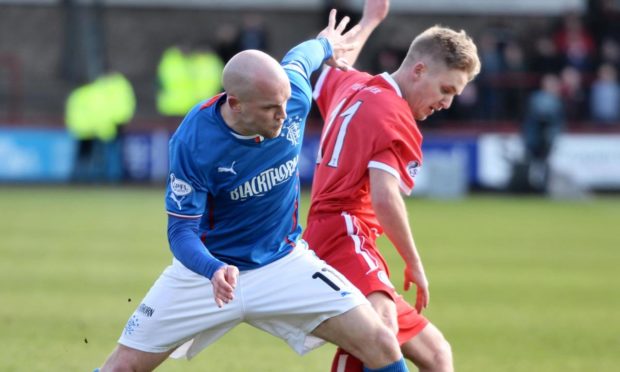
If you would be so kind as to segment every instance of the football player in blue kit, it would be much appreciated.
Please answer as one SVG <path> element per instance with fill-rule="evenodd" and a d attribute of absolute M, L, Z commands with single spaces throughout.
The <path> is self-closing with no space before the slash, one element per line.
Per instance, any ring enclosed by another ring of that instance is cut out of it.
<path fill-rule="evenodd" d="M 223 84 L 225 92 L 197 105 L 187 115 L 170 141 L 170 171 L 165 200 L 168 217 L 168 239 L 174 256 L 172 264 L 165 269 L 128 321 L 116 347 L 100 371 L 152 371 L 169 356 L 190 358 L 243 321 L 283 339 L 300 355 L 329 341 L 357 356 L 369 371 L 408 371 L 395 336 L 382 322 L 361 293 L 345 278 L 314 255 L 300 237 L 301 229 L 298 220 L 300 190 L 298 164 L 306 118 L 311 104 L 310 75 L 325 62 L 335 67 L 347 69 L 346 56 L 358 53 L 370 34 L 387 14 L 387 10 L 370 12 L 366 6 L 360 24 L 345 33 L 348 17 L 337 25 L 335 11 L 331 13 L 328 25 L 315 39 L 304 42 L 288 52 L 280 64 L 264 53 L 254 50 L 244 51 L 231 58 L 223 72 Z"/>

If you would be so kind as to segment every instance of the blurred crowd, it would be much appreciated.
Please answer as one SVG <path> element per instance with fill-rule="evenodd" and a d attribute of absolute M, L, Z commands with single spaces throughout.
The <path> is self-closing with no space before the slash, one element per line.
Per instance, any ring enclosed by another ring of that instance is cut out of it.
<path fill-rule="evenodd" d="M 527 115 L 529 97 L 541 87 L 544 76 L 551 75 L 559 79 L 559 88 L 556 93 L 563 103 L 567 122 L 572 124 L 583 123 L 597 125 L 620 125 L 620 84 L 617 79 L 620 66 L 620 10 L 609 0 L 592 2 L 586 14 L 568 13 L 556 21 L 544 25 L 545 29 L 525 28 L 526 33 L 518 34 L 512 29 L 498 25 L 492 25 L 482 31 L 476 38 L 483 67 L 480 75 L 455 102 L 455 108 L 433 118 L 435 121 L 450 120 L 489 120 L 493 122 L 523 120 Z M 407 45 L 389 45 L 377 53 L 373 69 L 377 71 L 391 71 L 406 52 Z"/>
<path fill-rule="evenodd" d="M 589 0 L 586 12 L 570 13 L 554 17 L 532 18 L 532 24 L 519 27 L 502 22 L 501 18 L 487 20 L 473 32 L 482 62 L 482 72 L 455 101 L 453 108 L 433 116 L 432 121 L 438 124 L 460 122 L 483 123 L 498 125 L 523 122 L 527 116 L 530 97 L 542 87 L 541 83 L 547 74 L 559 79 L 559 96 L 568 126 L 610 127 L 620 123 L 620 84 L 618 80 L 620 61 L 620 2 L 616 0 Z M 181 116 L 198 100 L 211 96 L 220 90 L 219 81 L 224 64 L 236 53 L 245 49 L 259 49 L 273 54 L 269 32 L 279 32 L 267 26 L 261 14 L 240 14 L 237 22 L 220 24 L 208 39 L 183 41 L 162 51 L 157 69 L 155 103 L 158 113 L 164 116 Z M 377 40 L 363 52 L 368 61 L 364 67 L 372 73 L 393 72 L 409 47 L 407 38 L 398 38 L 399 34 L 410 35 L 406 24 L 393 22 L 389 32 L 376 35 Z M 351 14 L 354 23 L 358 16 L 346 0 L 324 0 L 324 12 L 320 13 L 321 25 L 328 10 L 334 7 L 339 8 L 341 14 Z M 102 71 L 87 74 L 91 81 L 104 73 L 102 64 L 88 63 Z M 104 44 L 91 37 L 84 45 Z M 100 22 L 91 22 L 95 30 Z"/>
<path fill-rule="evenodd" d="M 620 64 L 620 7 L 615 0 L 591 0 L 585 13 L 570 12 L 553 20 L 517 30 L 501 24 L 490 23 L 475 36 L 483 67 L 481 73 L 454 103 L 454 107 L 432 118 L 433 122 L 468 121 L 495 123 L 526 121 L 532 97 L 540 90 L 545 90 L 543 81 L 546 76 L 558 80 L 558 89 L 551 92 L 560 98 L 565 120 L 571 126 L 583 125 L 597 127 L 620 125 L 620 83 L 618 79 Z M 227 25 L 219 28 L 213 48 L 224 63 L 239 50 L 251 48 L 269 51 L 269 37 L 261 17 L 254 15 L 245 17 L 240 25 Z M 394 37 L 375 44 L 381 46 L 376 50 L 366 51 L 374 57 L 368 67 L 370 73 L 390 72 L 396 70 L 409 45 Z M 325 8 L 345 6 L 338 1 L 326 1 Z M 345 8 L 343 13 L 351 14 L 355 22 L 356 13 Z"/>
<path fill-rule="evenodd" d="M 620 127 L 620 84 L 618 78 L 620 64 L 620 6 L 616 0 L 589 0 L 586 12 L 571 12 L 539 22 L 534 19 L 532 23 L 518 28 L 498 20 L 489 20 L 474 34 L 482 64 L 481 73 L 454 102 L 452 109 L 440 112 L 429 119 L 434 129 L 457 124 L 459 128 L 478 127 L 494 130 L 503 127 L 520 130 L 532 161 L 545 162 L 554 139 L 568 127 L 595 129 Z M 155 108 L 161 117 L 170 117 L 175 123 L 198 102 L 221 91 L 221 76 L 224 65 L 237 52 L 247 49 L 259 49 L 273 54 L 269 32 L 276 32 L 267 26 L 261 15 L 248 13 L 239 17 L 237 22 L 220 24 L 208 39 L 184 41 L 169 46 L 161 53 L 156 72 Z M 377 41 L 363 52 L 366 56 L 365 69 L 371 73 L 394 72 L 407 51 L 409 39 L 397 35 L 409 35 L 408 24 L 394 22 L 387 33 L 376 35 Z M 329 9 L 338 8 L 341 15 L 351 15 L 353 25 L 360 17 L 347 1 L 326 0 L 319 18 L 322 25 Z M 321 124 L 317 111 L 312 112 L 309 122 L 309 131 L 320 130 Z M 97 71 L 89 73 L 90 81 L 110 72 L 105 70 Z M 82 142 L 102 139 L 93 134 Z M 102 22 L 91 22 L 95 27 Z M 91 37 L 86 44 L 91 45 Z"/>

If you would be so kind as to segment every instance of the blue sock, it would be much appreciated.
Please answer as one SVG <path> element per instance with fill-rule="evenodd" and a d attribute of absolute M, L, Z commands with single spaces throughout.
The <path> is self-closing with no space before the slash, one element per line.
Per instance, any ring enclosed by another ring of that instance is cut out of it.
<path fill-rule="evenodd" d="M 96 368 L 92 371 L 95 372 L 100 372 L 100 369 L 98 368 Z"/>
<path fill-rule="evenodd" d="M 364 372 L 408 372 L 409 370 L 407 366 L 406 365 L 404 358 L 401 358 L 401 359 L 391 364 L 381 368 L 377 369 L 372 369 L 365 367 L 364 368 Z"/>

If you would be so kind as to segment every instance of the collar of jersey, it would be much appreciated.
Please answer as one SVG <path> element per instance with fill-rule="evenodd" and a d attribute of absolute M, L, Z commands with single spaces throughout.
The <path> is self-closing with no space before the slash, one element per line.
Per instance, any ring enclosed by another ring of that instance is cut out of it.
<path fill-rule="evenodd" d="M 261 143 L 266 139 L 262 136 L 257 134 L 253 135 L 243 135 L 239 134 L 232 130 L 226 123 L 223 118 L 221 114 L 221 105 L 225 102 L 226 98 L 226 94 L 223 94 L 218 100 L 214 108 L 215 113 L 221 123 L 228 131 L 232 136 L 242 141 L 249 143 Z"/>
<path fill-rule="evenodd" d="M 235 138 L 246 141 L 251 141 L 255 143 L 259 143 L 264 141 L 266 139 L 262 136 L 257 134 L 253 135 L 241 135 L 231 130 L 230 131 L 230 132 Z"/>
<path fill-rule="evenodd" d="M 385 72 L 379 75 L 390 84 L 397 94 L 398 96 L 402 98 L 402 93 L 398 85 L 391 75 L 389 73 Z"/>

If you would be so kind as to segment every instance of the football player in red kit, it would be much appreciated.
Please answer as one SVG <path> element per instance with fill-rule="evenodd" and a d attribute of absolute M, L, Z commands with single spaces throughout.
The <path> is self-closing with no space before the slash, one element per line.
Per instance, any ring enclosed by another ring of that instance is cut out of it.
<path fill-rule="evenodd" d="M 453 371 L 451 347 L 440 331 L 420 313 L 429 303 L 428 281 L 410 229 L 405 205 L 400 193 L 409 194 L 414 187 L 416 174 L 423 164 L 421 148 L 422 136 L 416 122 L 422 121 L 435 112 L 449 108 L 453 100 L 478 73 L 480 69 L 476 46 L 466 32 L 435 26 L 424 31 L 414 39 L 398 71 L 373 76 L 356 70 L 342 71 L 325 67 L 315 86 L 314 97 L 325 122 L 320 143 L 312 189 L 311 206 L 304 238 L 317 255 L 341 272 L 366 295 L 383 320 L 397 335 L 404 355 L 422 371 Z M 405 291 L 414 283 L 417 289 L 415 308 L 406 302 L 396 291 L 390 280 L 388 266 L 374 243 L 381 233 L 386 234 L 405 262 Z M 332 372 L 362 371 L 362 364 L 344 350 L 339 349 L 333 362 Z"/>

